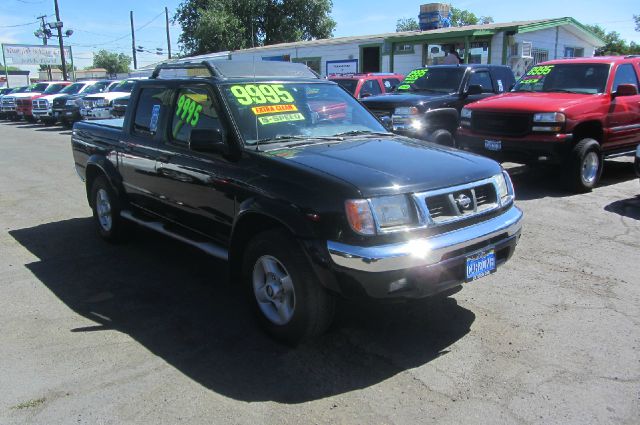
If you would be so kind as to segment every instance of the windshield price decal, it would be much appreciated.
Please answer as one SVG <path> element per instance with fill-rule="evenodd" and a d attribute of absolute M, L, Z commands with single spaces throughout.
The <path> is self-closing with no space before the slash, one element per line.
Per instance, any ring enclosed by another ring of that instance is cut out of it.
<path fill-rule="evenodd" d="M 405 78 L 401 85 L 399 87 L 398 85 L 398 90 L 407 90 L 409 89 L 411 84 L 415 83 L 416 80 L 423 77 L 427 74 L 428 70 L 429 69 L 420 69 L 418 70 L 414 70 L 409 73 Z"/>
<path fill-rule="evenodd" d="M 531 69 L 526 75 L 531 76 L 544 76 L 550 73 L 554 66 L 555 65 L 549 65 L 547 66 L 536 66 Z"/>
<path fill-rule="evenodd" d="M 543 76 L 525 76 L 520 80 L 520 84 L 535 84 L 541 82 L 543 78 Z"/>
<path fill-rule="evenodd" d="M 289 114 L 285 114 L 277 115 L 270 116 L 258 117 L 259 122 L 263 125 L 277 124 L 277 123 L 297 121 L 301 121 L 305 120 L 304 114 L 299 113 L 293 113 Z"/>
<path fill-rule="evenodd" d="M 298 111 L 297 107 L 292 104 L 287 104 L 283 105 L 271 105 L 255 107 L 251 108 L 255 115 L 261 115 L 270 113 L 289 112 L 294 112 Z"/>
<path fill-rule="evenodd" d="M 242 105 L 246 106 L 254 104 L 264 104 L 269 103 L 273 104 L 282 103 L 291 103 L 295 101 L 292 95 L 286 90 L 282 84 L 261 84 L 257 85 L 253 84 L 247 84 L 245 85 L 235 85 L 230 88 L 231 93 L 235 96 L 236 100 Z"/>
<path fill-rule="evenodd" d="M 180 120 L 191 125 L 191 126 L 195 126 L 198 124 L 200 117 L 200 113 L 203 109 L 203 106 L 192 99 L 186 95 L 183 95 L 179 98 L 175 114 L 176 116 L 180 117 Z"/>

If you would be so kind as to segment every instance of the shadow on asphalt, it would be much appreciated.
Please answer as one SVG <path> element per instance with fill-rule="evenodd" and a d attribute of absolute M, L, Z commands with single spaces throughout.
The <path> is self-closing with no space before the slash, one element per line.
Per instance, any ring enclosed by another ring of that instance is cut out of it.
<path fill-rule="evenodd" d="M 309 344 L 293 349 L 277 344 L 257 329 L 241 291 L 230 284 L 226 264 L 179 243 L 141 229 L 133 229 L 130 243 L 118 246 L 105 243 L 96 236 L 91 218 L 77 218 L 9 232 L 15 240 L 40 259 L 25 266 L 70 309 L 97 323 L 88 327 L 68 330 L 72 332 L 93 332 L 113 329 L 127 334 L 196 382 L 220 394 L 242 401 L 275 401 L 283 403 L 301 403 L 368 387 L 374 385 L 408 369 L 421 366 L 446 353 L 448 347 L 467 334 L 476 317 L 472 312 L 459 306 L 453 298 L 415 301 L 410 303 L 380 305 L 341 303 L 336 324 L 328 334 Z"/>
<path fill-rule="evenodd" d="M 640 220 L 640 194 L 634 198 L 619 200 L 607 205 L 604 209 L 609 212 L 615 213 L 625 217 L 631 218 L 636 220 Z M 640 186 L 639 191 L 640 193 Z"/>
<path fill-rule="evenodd" d="M 575 196 L 578 195 L 568 190 L 564 187 L 564 178 L 559 169 L 547 168 L 531 168 L 512 177 L 517 200 L 528 200 L 539 199 L 549 197 L 553 198 Z M 603 174 L 597 187 L 604 187 L 613 185 L 638 178 L 634 170 L 632 161 L 623 160 L 610 161 L 605 161 Z"/>

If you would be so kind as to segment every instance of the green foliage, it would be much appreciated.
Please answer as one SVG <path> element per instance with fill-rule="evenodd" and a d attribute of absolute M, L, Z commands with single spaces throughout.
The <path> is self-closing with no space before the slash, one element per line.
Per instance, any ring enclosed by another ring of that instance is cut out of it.
<path fill-rule="evenodd" d="M 585 25 L 589 30 L 599 37 L 605 42 L 604 46 L 596 50 L 596 56 L 615 55 L 640 54 L 640 46 L 634 42 L 628 44 L 626 40 L 622 39 L 620 34 L 618 32 L 614 31 L 607 32 L 604 28 L 597 24 L 595 25 Z"/>
<path fill-rule="evenodd" d="M 185 54 L 193 55 L 280 43 L 331 37 L 336 22 L 329 16 L 332 8 L 332 0 L 183 0 L 173 19 L 181 25 L 182 31 L 179 41 Z"/>
<path fill-rule="evenodd" d="M 21 71 L 21 69 L 17 67 L 13 66 L 8 66 L 7 69 L 7 71 Z M 0 74 L 4 72 L 5 70 L 4 64 L 0 62 Z"/>
<path fill-rule="evenodd" d="M 94 54 L 93 63 L 93 68 L 105 68 L 109 74 L 124 73 L 129 72 L 130 70 L 131 57 L 121 53 L 110 52 L 106 50 L 101 50 Z"/>
<path fill-rule="evenodd" d="M 451 5 L 451 18 L 452 26 L 458 27 L 463 26 L 494 23 L 494 19 L 490 16 L 482 16 L 478 17 L 472 12 L 467 10 L 461 9 L 456 8 Z"/>
<path fill-rule="evenodd" d="M 416 19 L 414 18 L 401 18 L 397 20 L 396 27 L 396 32 L 412 31 L 419 30 L 419 25 Z"/>

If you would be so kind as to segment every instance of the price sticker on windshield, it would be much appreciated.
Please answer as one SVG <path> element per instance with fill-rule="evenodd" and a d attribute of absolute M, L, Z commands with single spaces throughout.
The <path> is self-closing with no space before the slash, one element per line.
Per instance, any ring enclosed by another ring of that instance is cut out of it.
<path fill-rule="evenodd" d="M 547 66 L 536 66 L 532 68 L 527 72 L 526 76 L 544 76 L 549 74 L 554 67 L 554 65 L 549 65 Z"/>
<path fill-rule="evenodd" d="M 414 70 L 409 73 L 405 78 L 400 86 L 398 86 L 398 90 L 408 90 L 411 84 L 415 83 L 418 79 L 424 77 L 427 73 L 429 69 L 417 69 L 419 70 Z"/>
<path fill-rule="evenodd" d="M 304 115 L 300 113 L 291 113 L 289 114 L 284 114 L 268 116 L 258 117 L 258 121 L 263 125 L 278 124 L 278 123 L 298 121 L 304 121 L 305 119 Z"/>
<path fill-rule="evenodd" d="M 231 92 L 240 105 L 248 106 L 255 104 L 261 105 L 267 104 L 292 103 L 296 101 L 289 91 L 284 88 L 284 85 L 280 84 L 246 84 L 244 85 L 235 85 L 230 87 Z"/>
<path fill-rule="evenodd" d="M 297 112 L 298 108 L 292 104 L 285 104 L 283 105 L 269 105 L 253 107 L 251 109 L 255 115 L 261 115 L 273 113 L 288 112 Z"/>
<path fill-rule="evenodd" d="M 203 110 L 203 106 L 195 100 L 190 97 L 186 95 L 182 95 L 178 101 L 176 110 L 175 115 L 179 117 L 182 122 L 190 124 L 192 126 L 196 126 L 198 123 L 200 118 L 200 114 Z"/>

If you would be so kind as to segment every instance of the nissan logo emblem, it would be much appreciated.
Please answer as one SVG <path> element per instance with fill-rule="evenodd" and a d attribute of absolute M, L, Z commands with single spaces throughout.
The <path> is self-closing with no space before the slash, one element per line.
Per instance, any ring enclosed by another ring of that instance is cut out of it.
<path fill-rule="evenodd" d="M 456 199 L 455 197 L 455 201 L 461 210 L 465 210 L 469 208 L 471 206 L 472 202 L 471 198 L 464 194 L 460 194 Z"/>

